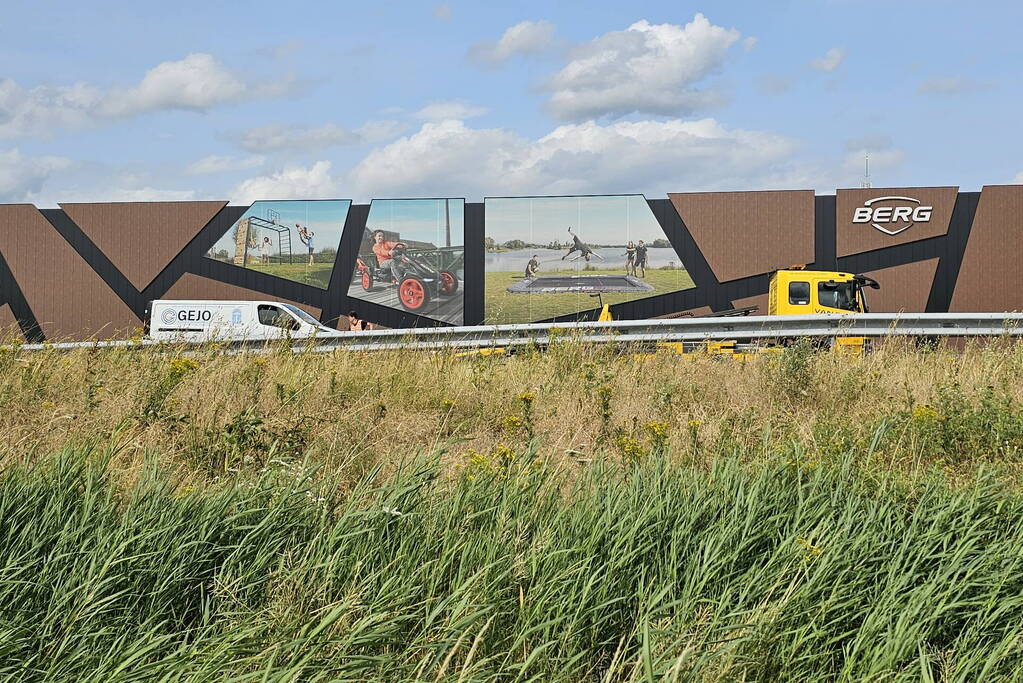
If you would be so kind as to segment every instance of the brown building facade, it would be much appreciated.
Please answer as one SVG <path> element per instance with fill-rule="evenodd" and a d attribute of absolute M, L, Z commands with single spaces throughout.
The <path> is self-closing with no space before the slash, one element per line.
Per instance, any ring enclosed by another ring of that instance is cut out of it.
<path fill-rule="evenodd" d="M 870 293 L 871 310 L 882 312 L 1023 311 L 1023 186 L 985 186 L 981 192 L 959 192 L 957 187 L 841 189 L 834 195 L 816 195 L 810 190 L 679 193 L 645 201 L 664 236 L 659 242 L 682 262 L 673 277 L 685 284 L 675 291 L 660 291 L 611 306 L 615 318 L 651 318 L 683 311 L 716 311 L 765 302 L 770 272 L 792 266 L 862 273 L 878 279 L 882 290 Z M 288 257 L 318 272 L 319 281 L 281 276 L 270 261 L 280 258 L 282 225 L 272 217 L 259 219 L 276 241 L 263 255 L 263 270 L 234 265 L 231 258 L 212 258 L 213 247 L 227 235 L 240 237 L 236 227 L 249 208 L 220 202 L 78 203 L 42 210 L 30 205 L 0 205 L 0 333 L 35 341 L 127 337 L 141 329 L 149 302 L 158 298 L 265 299 L 294 302 L 331 325 L 354 307 L 364 319 L 392 328 L 445 324 L 389 302 L 386 291 L 372 299 L 356 299 L 360 256 L 366 237 L 370 205 L 347 204 L 330 244 L 323 244 L 321 231 L 315 258 L 295 241 Z M 468 325 L 483 322 L 487 290 L 485 261 L 512 253 L 487 239 L 487 203 L 464 203 L 464 252 L 448 249 L 448 266 L 457 276 L 461 318 Z M 596 314 L 595 306 L 554 319 L 592 319 Z M 619 245 L 604 245 L 610 254 Z M 450 233 L 451 213 L 445 215 Z"/>

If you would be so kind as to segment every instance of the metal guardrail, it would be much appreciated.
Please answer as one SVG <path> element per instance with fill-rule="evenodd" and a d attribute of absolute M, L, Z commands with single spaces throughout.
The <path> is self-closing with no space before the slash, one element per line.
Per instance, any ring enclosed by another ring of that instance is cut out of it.
<path fill-rule="evenodd" d="M 1023 336 L 1023 313 L 870 313 L 850 315 L 760 316 L 729 318 L 699 318 L 598 322 L 536 323 L 512 325 L 450 327 L 341 332 L 328 336 L 292 340 L 294 351 L 327 352 L 338 350 L 361 351 L 399 349 L 465 349 L 535 345 L 545 346 L 558 340 L 570 339 L 590 343 L 696 342 L 714 340 L 752 341 L 778 338 L 851 336 L 954 337 Z M 174 343 L 145 340 L 140 342 L 128 341 L 54 343 L 21 345 L 20 349 L 140 348 L 171 345 L 198 345 L 209 342 Z M 265 348 L 267 340 L 232 340 L 216 342 L 221 349 L 231 352 Z"/>

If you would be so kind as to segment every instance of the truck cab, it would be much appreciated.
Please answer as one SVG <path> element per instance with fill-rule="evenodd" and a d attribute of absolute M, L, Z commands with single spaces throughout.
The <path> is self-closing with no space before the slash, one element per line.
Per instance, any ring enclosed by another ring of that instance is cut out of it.
<path fill-rule="evenodd" d="M 146 321 L 147 336 L 153 340 L 176 342 L 195 342 L 241 340 L 265 340 L 335 336 L 342 334 L 324 325 L 303 310 L 291 304 L 274 301 L 169 300 L 155 300 L 150 305 Z"/>
<path fill-rule="evenodd" d="M 877 281 L 865 276 L 832 271 L 803 270 L 794 268 L 776 271 L 771 277 L 769 289 L 768 315 L 801 315 L 831 313 L 842 314 L 869 312 L 865 288 L 879 289 Z"/>

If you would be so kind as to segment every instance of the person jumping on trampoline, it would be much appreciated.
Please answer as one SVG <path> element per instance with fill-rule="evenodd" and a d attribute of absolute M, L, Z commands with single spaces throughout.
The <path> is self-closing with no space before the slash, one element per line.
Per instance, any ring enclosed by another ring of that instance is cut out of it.
<path fill-rule="evenodd" d="M 572 230 L 569 226 L 568 231 L 573 239 L 573 243 L 566 254 L 561 257 L 561 260 L 564 260 L 574 252 L 579 251 L 580 255 L 572 259 L 574 261 L 581 257 L 588 263 L 591 256 L 595 256 L 599 258 L 603 261 L 603 257 L 593 251 L 589 246 L 582 242 L 576 234 Z"/>

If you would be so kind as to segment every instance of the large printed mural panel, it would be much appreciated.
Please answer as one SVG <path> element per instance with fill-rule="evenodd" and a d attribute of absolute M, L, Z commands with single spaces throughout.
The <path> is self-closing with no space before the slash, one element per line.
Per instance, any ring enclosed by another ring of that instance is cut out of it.
<path fill-rule="evenodd" d="M 694 284 L 642 195 L 492 198 L 485 199 L 485 321 L 489 323 L 518 323 L 551 318 L 595 308 L 602 304 L 615 304 L 689 288 Z"/>
<path fill-rule="evenodd" d="M 348 297 L 405 311 L 443 322 L 459 325 L 464 323 L 464 199 L 390 199 L 372 201 L 348 293 Z"/>
<path fill-rule="evenodd" d="M 328 287 L 331 273 L 337 254 L 343 229 L 351 204 L 351 200 L 282 200 L 278 201 L 256 201 L 240 218 L 210 249 L 206 256 L 213 259 L 324 289 Z"/>

